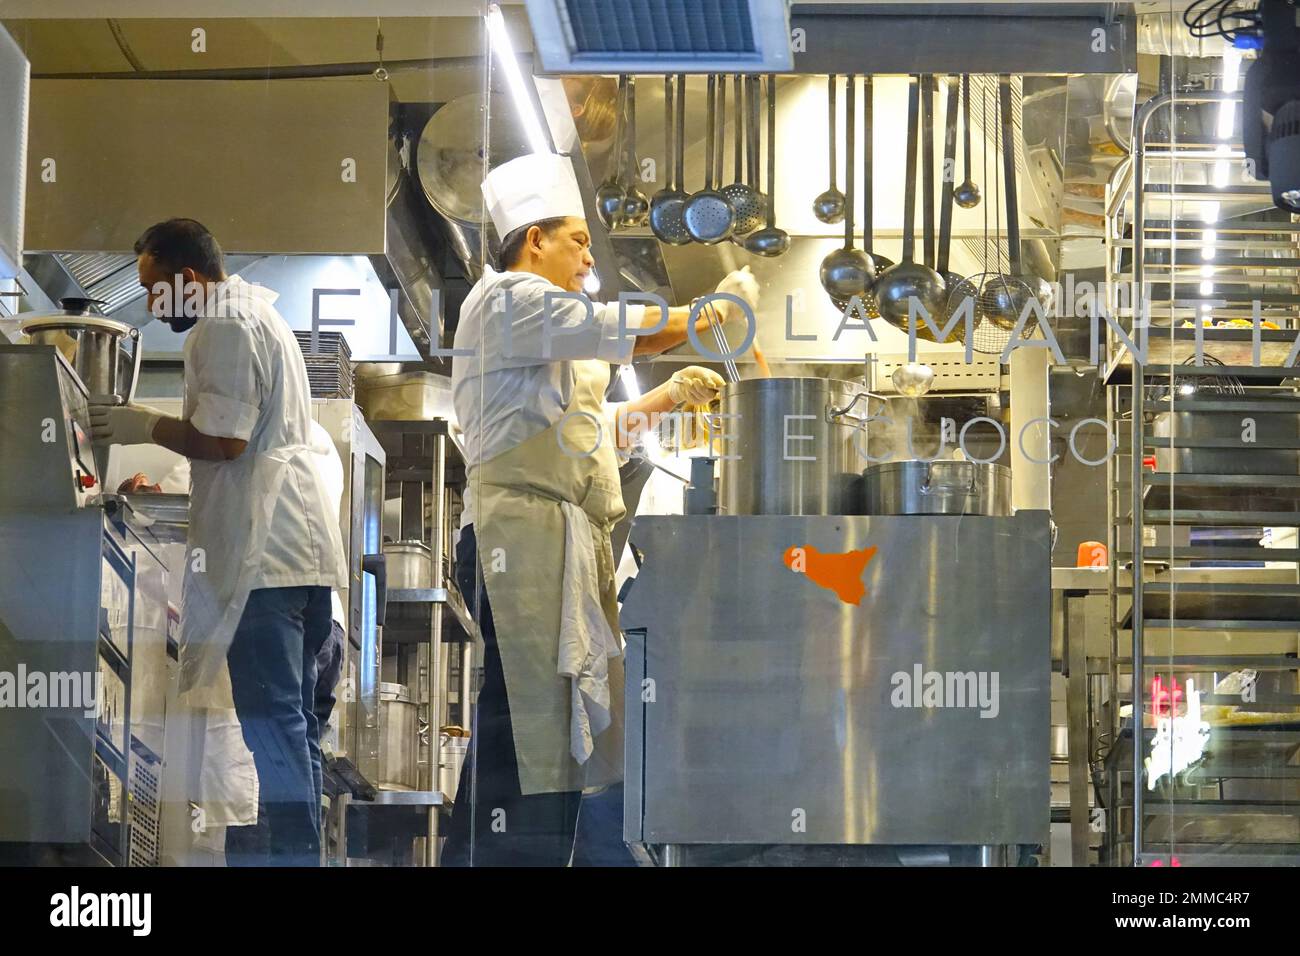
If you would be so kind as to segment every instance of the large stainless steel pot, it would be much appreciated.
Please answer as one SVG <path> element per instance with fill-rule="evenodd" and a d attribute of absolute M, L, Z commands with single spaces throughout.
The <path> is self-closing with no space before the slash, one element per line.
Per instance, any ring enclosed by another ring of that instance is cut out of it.
<path fill-rule="evenodd" d="M 721 458 L 720 499 L 722 513 L 736 515 L 813 515 L 862 514 L 861 473 L 866 460 L 868 403 L 873 400 L 863 387 L 847 381 L 793 377 L 745 380 L 725 387 L 721 400 L 723 436 L 714 447 Z"/>
<path fill-rule="evenodd" d="M 863 491 L 866 513 L 872 515 L 974 515 L 1007 516 L 1011 514 L 1011 471 L 1005 466 L 989 463 L 943 460 L 931 462 L 907 460 L 873 465 L 863 472 Z"/>
<path fill-rule="evenodd" d="M 381 735 L 379 757 L 379 784 L 388 789 L 414 790 L 418 783 L 418 734 L 417 705 L 411 698 L 409 688 L 401 684 L 382 682 L 380 686 L 380 721 Z"/>
<path fill-rule="evenodd" d="M 133 399 L 138 381 L 142 357 L 139 330 L 130 324 L 91 314 L 88 300 L 63 299 L 63 312 L 27 318 L 20 328 L 33 345 L 53 345 L 68 359 L 90 395 L 98 399 L 116 399 L 125 404 Z M 128 339 L 132 342 L 132 351 L 128 354 L 123 346 Z"/>
<path fill-rule="evenodd" d="M 386 560 L 387 587 L 391 590 L 427 589 L 432 587 L 432 552 L 428 545 L 419 541 L 401 541 L 384 543 L 383 550 Z"/>

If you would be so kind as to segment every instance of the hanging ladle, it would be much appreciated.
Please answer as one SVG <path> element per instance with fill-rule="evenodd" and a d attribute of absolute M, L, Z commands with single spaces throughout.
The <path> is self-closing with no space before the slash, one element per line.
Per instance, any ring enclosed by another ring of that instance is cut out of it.
<path fill-rule="evenodd" d="M 703 188 L 688 199 L 682 214 L 687 230 L 695 241 L 706 244 L 715 244 L 728 238 L 733 233 L 735 222 L 735 211 L 725 197 L 714 185 L 716 120 L 718 102 L 717 77 L 710 75 L 707 82 L 706 139 L 704 155 L 705 179 Z M 725 84 L 722 89 L 722 98 L 725 103 Z"/>
<path fill-rule="evenodd" d="M 1007 218 L 1007 242 L 1010 268 L 1008 274 L 996 275 L 985 282 L 977 305 L 981 316 L 1000 329 L 1013 330 L 1030 302 L 1036 299 L 1044 314 L 1052 306 L 1052 288 L 1041 277 L 1025 272 L 1022 263 L 1020 230 L 1019 226 L 1015 152 L 1015 134 L 1010 75 L 999 75 L 999 118 L 1003 140 L 1002 159 Z M 1026 334 L 1036 323 L 1032 315 L 1021 333 Z"/>
<path fill-rule="evenodd" d="M 665 162 L 670 163 L 669 184 L 654 196 L 650 209 L 650 224 L 653 234 L 664 244 L 678 246 L 688 244 L 692 239 L 685 226 L 682 216 L 687 196 L 682 187 L 684 170 L 685 106 L 686 76 L 678 73 L 676 84 L 676 116 L 674 121 L 672 109 L 672 79 L 665 76 Z"/>
<path fill-rule="evenodd" d="M 850 73 L 846 78 L 846 160 L 848 197 L 842 210 L 845 227 L 844 247 L 833 250 L 823 259 L 820 269 L 820 281 L 838 310 L 844 311 L 855 297 L 865 306 L 863 299 L 868 293 L 875 279 L 875 263 L 870 255 L 854 247 L 853 210 L 856 117 L 856 76 Z M 832 140 L 839 131 L 833 129 Z"/>
<path fill-rule="evenodd" d="M 775 148 L 777 84 L 775 74 L 767 74 L 768 95 L 767 114 L 767 222 L 766 227 L 751 234 L 745 240 L 745 249 L 753 254 L 769 257 L 780 256 L 790 248 L 790 236 L 775 225 Z"/>
<path fill-rule="evenodd" d="M 872 283 L 872 290 L 865 301 L 866 313 L 869 318 L 879 318 L 880 314 L 874 291 L 874 279 L 878 279 L 886 270 L 894 265 L 893 261 L 874 250 L 874 214 L 873 204 L 874 182 L 874 125 L 874 91 L 873 76 L 867 75 L 864 79 L 864 117 L 863 206 L 863 243 L 865 252 L 872 257 L 875 268 L 875 276 Z"/>
<path fill-rule="evenodd" d="M 915 76 L 910 79 L 908 106 L 908 130 L 906 159 L 902 261 L 888 269 L 877 279 L 875 291 L 879 312 L 891 325 L 903 330 L 908 329 L 912 301 L 934 316 L 945 302 L 943 280 L 934 269 L 914 261 L 915 237 L 916 170 L 919 110 L 919 80 Z"/>
<path fill-rule="evenodd" d="M 969 73 L 961 77 L 961 94 L 963 107 L 964 147 L 964 165 L 966 176 L 964 182 L 957 186 L 954 195 L 954 200 L 961 208 L 973 208 L 981 201 L 980 188 L 972 180 L 970 104 Z"/>
<path fill-rule="evenodd" d="M 625 191 L 621 181 L 621 169 L 623 157 L 623 149 L 625 106 L 628 76 L 620 75 L 616 103 L 616 128 L 614 148 L 611 154 L 613 167 L 609 174 L 597 189 L 595 197 L 598 216 L 607 229 L 611 230 L 621 225 L 623 203 Z"/>
<path fill-rule="evenodd" d="M 837 172 L 836 149 L 838 130 L 836 104 L 836 75 L 832 74 L 828 77 L 828 87 L 829 173 L 830 185 L 828 189 L 817 196 L 813 204 L 814 215 L 820 221 L 828 224 L 839 223 L 845 216 L 846 195 L 837 188 L 836 179 Z M 850 141 L 847 148 L 849 158 L 847 165 L 849 176 L 852 177 L 852 134 L 850 134 Z"/>
<path fill-rule="evenodd" d="M 738 73 L 734 78 L 734 173 L 735 181 L 723 189 L 723 194 L 736 212 L 732 240 L 737 241 L 762 225 L 764 210 L 762 196 L 745 180 L 744 155 L 743 144 L 746 140 L 745 119 L 747 109 L 742 92 L 742 77 Z M 752 99 L 752 85 L 749 93 Z"/>
<path fill-rule="evenodd" d="M 637 227 L 645 225 L 648 217 L 649 202 L 644 192 L 639 187 L 639 165 L 636 158 L 636 106 L 635 77 L 629 77 L 626 102 L 627 116 L 625 130 L 625 158 L 626 180 L 621 210 L 621 226 L 626 227 Z"/>
<path fill-rule="evenodd" d="M 945 283 L 945 299 L 943 313 L 937 317 L 944 325 L 960 304 L 959 290 L 965 288 L 963 278 L 949 270 L 954 194 L 957 108 L 959 87 L 954 78 L 950 78 L 945 109 L 945 127 L 943 172 L 940 205 L 940 221 L 937 256 L 935 267 Z M 954 330 L 952 337 L 959 341 L 965 342 L 966 324 L 961 321 Z M 918 329 L 918 335 L 931 341 L 934 337 L 923 322 Z"/>

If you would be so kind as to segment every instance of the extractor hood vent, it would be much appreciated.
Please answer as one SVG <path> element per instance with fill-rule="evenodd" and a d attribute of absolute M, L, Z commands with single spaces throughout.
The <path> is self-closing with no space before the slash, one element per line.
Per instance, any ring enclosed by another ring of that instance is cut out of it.
<path fill-rule="evenodd" d="M 572 73 L 687 72 L 783 72 L 792 68 L 788 0 L 560 0 L 529 0 L 528 9 L 536 46 L 546 71 Z"/>

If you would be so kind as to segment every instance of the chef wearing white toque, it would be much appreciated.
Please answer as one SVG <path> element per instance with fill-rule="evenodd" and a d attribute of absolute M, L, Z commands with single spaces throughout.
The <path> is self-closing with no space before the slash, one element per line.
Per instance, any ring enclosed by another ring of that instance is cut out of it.
<path fill-rule="evenodd" d="M 469 488 L 457 555 L 457 582 L 482 631 L 486 652 L 470 756 L 464 765 L 443 859 L 444 865 L 565 865 L 570 859 L 581 791 L 621 779 L 623 678 L 610 530 L 624 514 L 616 448 L 649 414 L 712 400 L 724 383 L 719 375 L 700 366 L 686 367 L 633 402 L 610 407 L 604 402 L 612 367 L 674 347 L 688 338 L 689 306 L 656 311 L 629 304 L 622 330 L 618 305 L 584 301 L 580 296 L 592 268 L 591 233 L 570 161 L 564 156 L 531 153 L 491 171 L 481 189 L 502 244 L 497 269 L 487 268 L 462 305 L 453 346 L 468 353 L 452 359 L 454 409 L 465 435 Z M 735 298 L 716 302 L 724 322 L 757 305 L 757 283 L 747 269 L 729 274 L 717 288 Z M 694 320 L 697 334 L 708 334 L 708 321 L 702 314 Z"/>

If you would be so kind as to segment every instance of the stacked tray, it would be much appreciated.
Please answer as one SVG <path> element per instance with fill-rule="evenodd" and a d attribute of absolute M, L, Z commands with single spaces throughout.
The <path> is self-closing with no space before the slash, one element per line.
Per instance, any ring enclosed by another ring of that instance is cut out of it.
<path fill-rule="evenodd" d="M 308 331 L 294 331 L 295 336 L 304 356 L 312 396 L 316 398 L 351 398 L 354 393 L 354 382 L 349 347 L 342 333 L 320 331 L 316 333 L 316 351 L 312 347 L 312 333 Z"/>

